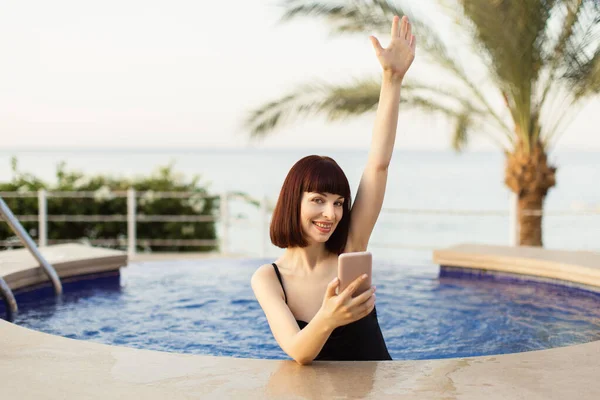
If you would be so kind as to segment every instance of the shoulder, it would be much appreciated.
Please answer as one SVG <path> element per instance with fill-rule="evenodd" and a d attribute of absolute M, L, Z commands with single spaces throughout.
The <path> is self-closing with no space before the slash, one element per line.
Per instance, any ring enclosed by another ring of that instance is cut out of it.
<path fill-rule="evenodd" d="M 252 277 L 252 279 L 256 279 L 255 278 L 259 279 L 270 276 L 275 276 L 274 267 L 272 264 L 264 264 L 257 268 Z"/>
<path fill-rule="evenodd" d="M 255 271 L 251 279 L 251 286 L 256 297 L 261 305 L 272 303 L 271 300 L 278 299 L 285 301 L 283 289 L 277 277 L 272 264 L 264 264 Z"/>
<path fill-rule="evenodd" d="M 264 288 L 266 286 L 270 286 L 277 281 L 277 278 L 272 264 L 264 264 L 259 267 L 254 273 L 251 279 L 251 283 L 253 290 Z"/>

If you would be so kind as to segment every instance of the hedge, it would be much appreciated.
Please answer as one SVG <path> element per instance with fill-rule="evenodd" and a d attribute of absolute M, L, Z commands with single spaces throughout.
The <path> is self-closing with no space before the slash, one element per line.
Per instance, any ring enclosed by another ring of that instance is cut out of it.
<path fill-rule="evenodd" d="M 49 192 L 83 191 L 94 192 L 94 198 L 65 198 L 48 196 L 47 201 L 47 215 L 127 215 L 127 200 L 125 196 L 116 196 L 114 192 L 125 192 L 129 187 L 139 192 L 136 211 L 138 216 L 166 215 L 189 216 L 205 215 L 214 217 L 218 216 L 219 197 L 210 194 L 206 186 L 200 184 L 200 176 L 194 176 L 190 179 L 175 171 L 173 164 L 162 166 L 149 175 L 132 178 L 121 178 L 100 175 L 86 176 L 80 172 L 67 170 L 66 165 L 63 161 L 57 166 L 55 183 L 49 184 L 31 174 L 18 171 L 17 159 L 13 158 L 11 162 L 13 174 L 11 182 L 0 182 L 0 191 L 36 195 L 18 198 L 7 197 L 3 198 L 15 215 L 38 215 L 37 190 L 44 189 Z M 126 245 L 127 225 L 126 221 L 93 222 L 61 222 L 49 221 L 47 226 L 48 244 L 58 243 L 66 240 L 84 242 L 101 239 L 121 239 L 119 244 L 102 246 L 123 249 Z M 137 221 L 137 239 L 216 240 L 215 222 L 149 222 Z M 138 251 L 146 252 L 157 251 L 211 251 L 218 250 L 218 246 L 175 246 L 138 246 Z M 0 240 L 19 243 L 7 224 L 0 225 Z M 156 198 L 155 192 L 193 192 L 192 196 L 185 198 Z M 22 224 L 34 240 L 38 239 L 38 222 L 23 221 Z"/>

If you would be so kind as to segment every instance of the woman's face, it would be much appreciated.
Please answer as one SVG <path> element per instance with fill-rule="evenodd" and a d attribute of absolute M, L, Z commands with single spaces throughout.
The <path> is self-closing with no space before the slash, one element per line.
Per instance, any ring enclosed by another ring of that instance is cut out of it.
<path fill-rule="evenodd" d="M 304 192 L 301 203 L 301 211 L 300 216 L 303 233 L 309 244 L 326 242 L 331 236 L 337 226 L 343 215 L 343 210 L 344 198 L 336 194 L 311 192 Z"/>

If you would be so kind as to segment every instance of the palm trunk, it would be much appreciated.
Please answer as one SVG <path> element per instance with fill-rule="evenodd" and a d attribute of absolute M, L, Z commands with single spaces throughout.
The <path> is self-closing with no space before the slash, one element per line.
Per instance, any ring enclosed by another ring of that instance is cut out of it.
<path fill-rule="evenodd" d="M 519 244 L 530 246 L 542 246 L 542 216 L 543 204 L 549 189 L 556 184 L 555 176 L 556 168 L 548 164 L 546 152 L 541 143 L 536 143 L 530 151 L 526 151 L 525 146 L 520 142 L 512 152 L 506 154 L 505 184 L 518 196 Z"/>
<path fill-rule="evenodd" d="M 528 195 L 519 196 L 518 201 L 519 240 L 519 245 L 534 246 L 543 246 L 542 235 L 542 215 L 531 215 L 531 210 L 542 210 L 545 197 L 537 193 L 532 193 Z"/>

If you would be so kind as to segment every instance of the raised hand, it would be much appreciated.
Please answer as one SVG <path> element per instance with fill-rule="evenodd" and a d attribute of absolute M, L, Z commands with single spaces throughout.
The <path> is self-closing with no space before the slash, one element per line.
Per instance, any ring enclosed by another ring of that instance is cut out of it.
<path fill-rule="evenodd" d="M 412 32 L 411 25 L 408 17 L 403 16 L 401 20 L 398 16 L 394 16 L 392 23 L 391 36 L 391 40 L 387 48 L 383 48 L 376 37 L 370 35 L 370 38 L 380 63 L 385 73 L 390 73 L 393 78 L 402 79 L 412 63 L 415 57 L 416 39 Z"/>

